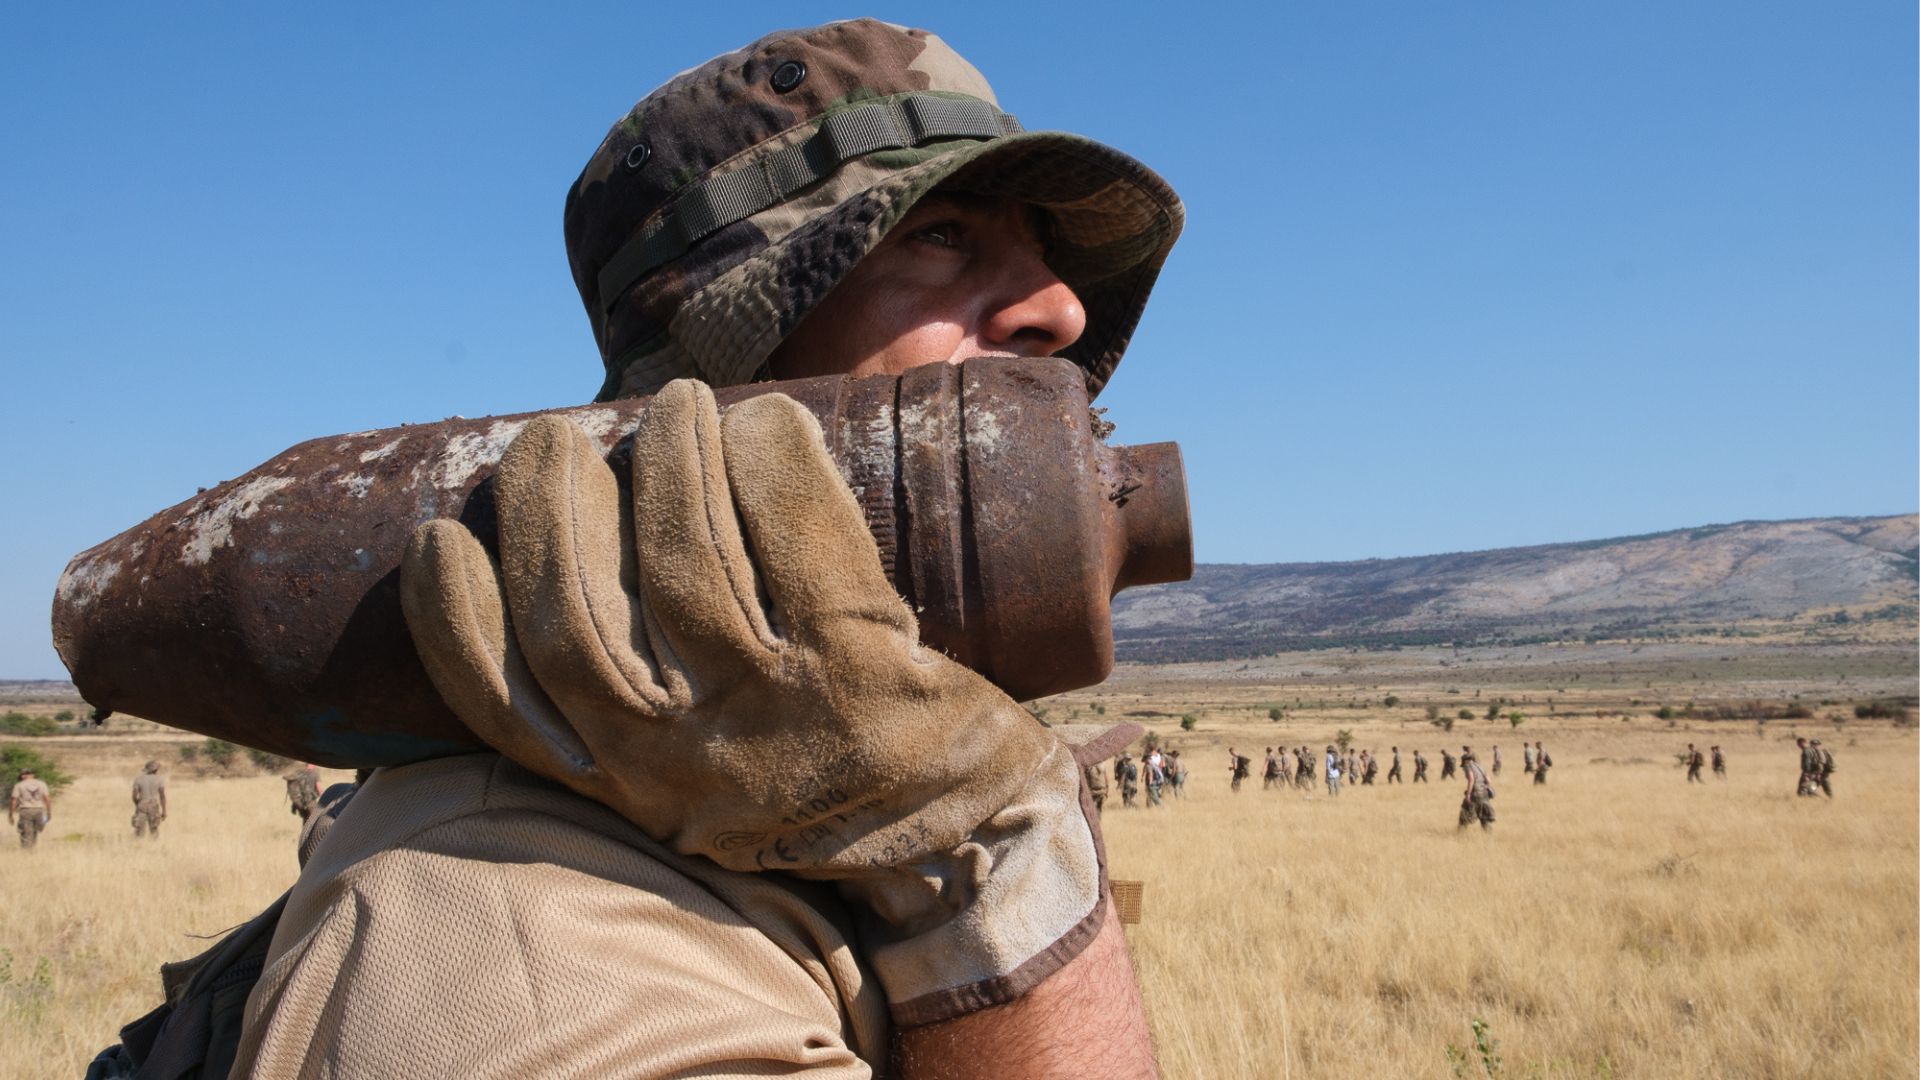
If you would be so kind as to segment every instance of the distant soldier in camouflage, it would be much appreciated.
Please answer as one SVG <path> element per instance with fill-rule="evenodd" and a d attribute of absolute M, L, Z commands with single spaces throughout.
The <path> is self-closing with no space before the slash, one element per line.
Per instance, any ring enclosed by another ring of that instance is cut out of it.
<path fill-rule="evenodd" d="M 1166 782 L 1165 759 L 1156 746 L 1145 758 L 1143 762 L 1144 779 L 1146 783 L 1147 805 L 1153 807 L 1162 805 L 1162 792 Z"/>
<path fill-rule="evenodd" d="M 1535 766 L 1535 755 L 1532 745 L 1523 742 L 1523 772 L 1526 774 L 1533 774 Z"/>
<path fill-rule="evenodd" d="M 1546 781 L 1546 774 L 1552 763 L 1550 756 L 1545 750 L 1541 742 L 1536 740 L 1534 744 L 1535 767 L 1534 772 L 1534 785 L 1543 785 Z"/>
<path fill-rule="evenodd" d="M 1711 749 L 1712 770 L 1718 779 L 1726 780 L 1726 773 L 1725 756 L 1720 746 L 1714 745 Z"/>
<path fill-rule="evenodd" d="M 1388 784 L 1402 783 L 1402 765 L 1400 752 L 1397 746 L 1391 747 L 1392 759 L 1387 778 Z"/>
<path fill-rule="evenodd" d="M 1104 802 L 1109 788 L 1103 763 L 1089 763 L 1083 766 L 1083 779 L 1097 812 L 1103 812 Z"/>
<path fill-rule="evenodd" d="M 1175 749 L 1168 752 L 1168 777 L 1174 795 L 1179 798 L 1184 798 L 1184 789 L 1187 777 L 1187 768 L 1179 750 Z"/>
<path fill-rule="evenodd" d="M 1415 783 L 1427 782 L 1428 761 L 1420 750 L 1416 749 L 1413 753 L 1415 772 L 1413 779 Z"/>
<path fill-rule="evenodd" d="M 1229 750 L 1230 758 L 1231 790 L 1236 793 L 1240 790 L 1242 782 L 1250 775 L 1251 760 L 1248 756 L 1239 755 L 1235 749 L 1230 746 Z"/>
<path fill-rule="evenodd" d="M 1378 771 L 1378 759 L 1369 752 L 1363 752 L 1362 757 L 1363 770 L 1362 777 L 1362 783 L 1369 786 L 1374 784 Z"/>
<path fill-rule="evenodd" d="M 36 846 L 38 838 L 50 820 L 53 797 L 46 783 L 38 778 L 34 769 L 21 769 L 10 793 L 8 814 L 9 822 L 17 827 L 21 848 L 31 849 Z"/>
<path fill-rule="evenodd" d="M 1328 745 L 1325 752 L 1326 756 L 1324 777 L 1327 791 L 1330 796 L 1337 796 L 1340 791 L 1342 772 L 1342 761 L 1334 746 Z"/>
<path fill-rule="evenodd" d="M 1684 757 L 1684 762 L 1687 769 L 1686 779 L 1688 783 L 1695 783 L 1704 782 L 1701 773 L 1705 763 L 1704 757 L 1694 744 L 1687 744 L 1687 751 Z"/>
<path fill-rule="evenodd" d="M 1281 778 L 1281 766 L 1273 748 L 1268 746 L 1265 750 L 1265 757 L 1263 773 L 1263 790 L 1270 790 Z"/>
<path fill-rule="evenodd" d="M 1502 771 L 1502 758 L 1500 750 L 1497 744 L 1492 747 L 1492 752 L 1491 773 L 1496 776 Z"/>
<path fill-rule="evenodd" d="M 1490 830 L 1494 815 L 1491 804 L 1494 794 L 1486 772 L 1482 768 L 1469 747 L 1464 747 L 1459 761 L 1467 783 L 1460 809 L 1457 828 L 1462 830 L 1477 820 L 1483 830 Z"/>
<path fill-rule="evenodd" d="M 144 836 L 157 839 L 159 827 L 167 815 L 167 801 L 165 780 L 160 774 L 159 761 L 151 760 L 146 763 L 143 773 L 134 779 L 131 794 L 134 810 L 132 825 L 136 837 Z"/>
<path fill-rule="evenodd" d="M 1799 749 L 1800 760 L 1796 794 L 1801 797 L 1810 796 L 1814 790 L 1814 778 L 1818 770 L 1818 754 L 1805 737 L 1797 737 L 1796 742 Z"/>
<path fill-rule="evenodd" d="M 1294 786 L 1299 789 L 1311 789 L 1314 782 L 1314 765 L 1312 757 L 1303 745 L 1292 750 L 1294 761 Z"/>
<path fill-rule="evenodd" d="M 1814 781 L 1819 790 L 1830 799 L 1834 796 L 1831 786 L 1831 776 L 1834 770 L 1834 759 L 1831 751 L 1823 748 L 1820 740 L 1816 739 L 1811 743 L 1815 757 L 1815 766 Z"/>
<path fill-rule="evenodd" d="M 318 804 L 320 794 L 317 769 L 312 764 L 307 764 L 284 777 L 291 811 L 305 822 L 310 818 Z"/>
<path fill-rule="evenodd" d="M 1123 751 L 1115 763 L 1116 777 L 1120 785 L 1124 808 L 1134 807 L 1139 789 L 1139 768 L 1129 752 Z"/>
<path fill-rule="evenodd" d="M 1441 780 L 1452 779 L 1456 774 L 1456 760 L 1448 749 L 1443 746 L 1442 751 L 1442 765 Z"/>

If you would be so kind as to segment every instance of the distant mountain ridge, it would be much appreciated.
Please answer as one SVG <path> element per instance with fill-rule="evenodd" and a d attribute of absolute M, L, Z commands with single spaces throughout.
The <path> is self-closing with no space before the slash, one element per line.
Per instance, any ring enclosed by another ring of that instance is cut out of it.
<path fill-rule="evenodd" d="M 1920 514 L 1883 517 L 1733 523 L 1602 540 L 1425 556 L 1332 563 L 1201 564 L 1190 582 L 1124 591 L 1114 602 L 1115 639 L 1121 659 L 1151 661 L 1224 659 L 1327 644 L 1420 644 L 1659 632 L 1836 611 L 1914 621 L 1920 582 Z"/>

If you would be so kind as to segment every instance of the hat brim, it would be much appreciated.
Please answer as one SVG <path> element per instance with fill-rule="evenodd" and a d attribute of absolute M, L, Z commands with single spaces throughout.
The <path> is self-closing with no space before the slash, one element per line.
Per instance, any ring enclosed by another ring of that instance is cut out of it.
<path fill-rule="evenodd" d="M 876 183 L 780 238 L 689 299 L 675 316 L 671 333 L 701 378 L 717 386 L 753 380 L 777 346 L 926 194 L 944 185 L 1021 200 L 1045 210 L 1052 220 L 1048 264 L 1078 295 L 1086 314 L 1086 331 L 1060 354 L 1083 367 L 1091 396 L 1107 383 L 1130 341 L 1161 268 L 1184 223 L 1184 207 L 1167 182 L 1137 159 L 1082 135 L 1047 131 L 1022 133 L 988 141 L 956 141 L 892 153 L 902 164 Z M 647 392 L 635 384 L 653 381 L 642 373 L 629 372 L 626 392 Z"/>

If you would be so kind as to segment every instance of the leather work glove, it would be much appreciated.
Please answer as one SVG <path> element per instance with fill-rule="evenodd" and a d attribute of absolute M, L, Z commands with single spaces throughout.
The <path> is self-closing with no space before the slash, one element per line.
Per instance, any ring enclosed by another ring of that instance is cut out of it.
<path fill-rule="evenodd" d="M 506 451 L 495 477 L 500 563 L 457 521 L 430 521 L 414 532 L 401 569 L 402 600 L 413 639 L 440 694 L 477 735 L 512 759 L 618 811 L 660 842 L 739 871 L 778 870 L 829 881 L 878 920 L 861 935 L 900 1024 L 930 1023 L 1017 998 L 1076 955 L 1098 930 L 1105 872 L 1073 750 L 984 678 L 919 642 L 914 616 L 889 584 L 860 509 L 827 453 L 816 418 L 788 397 L 770 394 L 733 405 L 722 419 L 706 385 L 682 379 L 656 395 L 633 439 L 631 500 L 591 440 L 564 417 L 533 419 Z"/>

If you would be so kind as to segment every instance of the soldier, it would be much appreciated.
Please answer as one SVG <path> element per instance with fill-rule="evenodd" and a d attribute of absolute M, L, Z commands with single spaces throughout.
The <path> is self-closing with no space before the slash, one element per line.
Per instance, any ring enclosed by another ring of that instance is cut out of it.
<path fill-rule="evenodd" d="M 1534 781 L 1535 786 L 1542 785 L 1546 782 L 1547 770 L 1551 767 L 1552 763 L 1550 756 L 1545 750 L 1541 742 L 1536 740 L 1534 744 L 1535 758 Z"/>
<path fill-rule="evenodd" d="M 1342 776 L 1341 758 L 1333 745 L 1327 745 L 1325 753 L 1326 757 L 1324 774 L 1327 791 L 1330 796 L 1337 796 L 1340 791 L 1340 784 Z"/>
<path fill-rule="evenodd" d="M 1533 748 L 1530 744 L 1523 742 L 1523 773 L 1530 774 L 1534 773 L 1535 763 L 1535 756 Z"/>
<path fill-rule="evenodd" d="M 1463 747 L 1460 762 L 1467 784 L 1461 804 L 1457 829 L 1462 830 L 1477 819 L 1483 831 L 1489 831 L 1494 820 L 1494 815 L 1492 806 L 1493 792 L 1488 776 L 1478 763 L 1469 747 Z"/>
<path fill-rule="evenodd" d="M 1456 773 L 1456 760 L 1448 749 L 1443 746 L 1442 751 L 1442 770 L 1440 780 L 1452 779 Z"/>
<path fill-rule="evenodd" d="M 1240 790 L 1242 782 L 1250 774 L 1251 758 L 1237 754 L 1236 750 L 1230 746 L 1229 750 L 1230 758 L 1231 790 L 1236 793 Z"/>
<path fill-rule="evenodd" d="M 1815 777 L 1818 771 L 1818 760 L 1817 751 L 1810 745 L 1805 737 L 1797 737 L 1796 742 L 1799 749 L 1799 773 L 1796 789 L 1797 796 L 1806 797 L 1813 793 L 1815 786 Z"/>
<path fill-rule="evenodd" d="M 1704 757 L 1693 744 L 1687 744 L 1687 751 L 1684 757 L 1684 761 L 1687 769 L 1686 779 L 1688 783 L 1694 783 L 1703 782 L 1701 771 L 1704 766 Z"/>
<path fill-rule="evenodd" d="M 1831 776 L 1834 770 L 1834 759 L 1831 751 L 1823 748 L 1820 740 L 1816 739 L 1811 743 L 1815 756 L 1815 772 L 1814 776 L 1818 789 L 1832 800 Z"/>
<path fill-rule="evenodd" d="M 1162 790 L 1166 781 L 1166 775 L 1164 769 L 1164 759 L 1156 747 L 1145 757 L 1144 768 L 1148 806 L 1153 807 L 1162 805 Z"/>
<path fill-rule="evenodd" d="M 1414 783 L 1427 782 L 1428 761 L 1420 750 L 1416 749 L 1413 753 L 1415 772 L 1413 779 Z"/>
<path fill-rule="evenodd" d="M 1726 780 L 1726 772 L 1725 757 L 1720 746 L 1714 744 L 1711 748 L 1712 762 L 1712 769 L 1717 778 L 1722 780 Z"/>
<path fill-rule="evenodd" d="M 1492 748 L 1492 755 L 1491 770 L 1492 774 L 1496 776 L 1501 772 L 1502 766 L 1502 758 L 1499 746 L 1496 743 Z"/>
<path fill-rule="evenodd" d="M 1397 746 L 1391 747 L 1392 759 L 1387 778 L 1388 784 L 1402 783 L 1402 765 L 1400 752 Z"/>
<path fill-rule="evenodd" d="M 309 763 L 285 776 L 285 780 L 291 812 L 301 817 L 303 824 L 310 818 L 319 802 L 318 769 Z"/>
<path fill-rule="evenodd" d="M 1119 775 L 1124 808 L 1134 808 L 1139 789 L 1140 769 L 1129 752 L 1123 752 L 1115 765 Z"/>
<path fill-rule="evenodd" d="M 134 810 L 132 825 L 136 837 L 144 836 L 157 839 L 160 823 L 167 817 L 167 801 L 165 779 L 159 775 L 160 765 L 156 759 L 146 763 L 143 773 L 133 780 L 131 794 Z"/>
<path fill-rule="evenodd" d="M 933 366 L 980 355 L 1074 362 L 1097 392 L 1119 361 L 1184 215 L 1167 184 L 1119 151 L 1064 132 L 1021 132 L 977 70 L 929 33 L 855 20 L 774 35 L 682 73 L 615 123 L 567 194 L 567 255 L 604 364 L 603 399 L 654 394 L 632 440 L 630 499 L 578 427 L 552 415 L 526 424 L 494 477 L 497 549 L 444 518 L 414 532 L 399 579 L 412 643 L 451 710 L 494 751 L 380 769 L 353 800 L 354 825 L 328 836 L 291 893 L 248 1013 L 233 1075 L 457 1075 L 495 1048 L 543 1073 L 740 1074 L 792 1063 L 849 1076 L 919 1061 L 1025 1068 L 1021 1022 L 1045 1016 L 1034 1073 L 1065 1076 L 1097 1040 L 1109 1073 L 1148 1075 L 1153 1058 L 1118 919 L 1104 895 L 1098 835 L 1081 811 L 1081 759 L 1104 760 L 1115 734 L 1074 749 L 977 674 L 913 642 L 913 615 L 888 585 L 880 555 L 815 423 L 792 400 L 769 394 L 718 411 L 708 387 L 826 374 L 956 376 Z M 645 15 L 634 14 L 636 63 L 658 63 Z M 420 251 L 423 280 L 458 280 L 458 268 Z M 856 800 L 818 819 L 808 807 L 834 797 Z"/>
<path fill-rule="evenodd" d="M 1108 790 L 1105 767 L 1102 763 L 1090 762 L 1082 766 L 1083 780 L 1096 809 L 1096 813 L 1103 813 L 1104 803 Z"/>
<path fill-rule="evenodd" d="M 1178 798 L 1184 798 L 1184 788 L 1188 771 L 1179 750 L 1175 749 L 1168 752 L 1168 777 L 1174 795 Z"/>
<path fill-rule="evenodd" d="M 1342 777 L 1350 785 L 1358 781 L 1359 773 L 1355 754 L 1353 750 L 1349 749 L 1344 753 L 1342 772 Z"/>
<path fill-rule="evenodd" d="M 1266 747 L 1265 752 L 1265 757 L 1263 773 L 1263 790 L 1270 790 L 1280 778 L 1281 772 L 1279 762 L 1272 747 Z"/>
<path fill-rule="evenodd" d="M 1378 759 L 1369 752 L 1363 751 L 1362 756 L 1362 784 L 1369 786 L 1374 784 L 1378 770 Z"/>
<path fill-rule="evenodd" d="M 20 771 L 10 793 L 8 815 L 10 824 L 16 825 L 21 846 L 24 850 L 34 848 L 41 833 L 50 821 L 53 797 L 46 783 L 37 777 L 35 770 L 28 768 Z"/>

